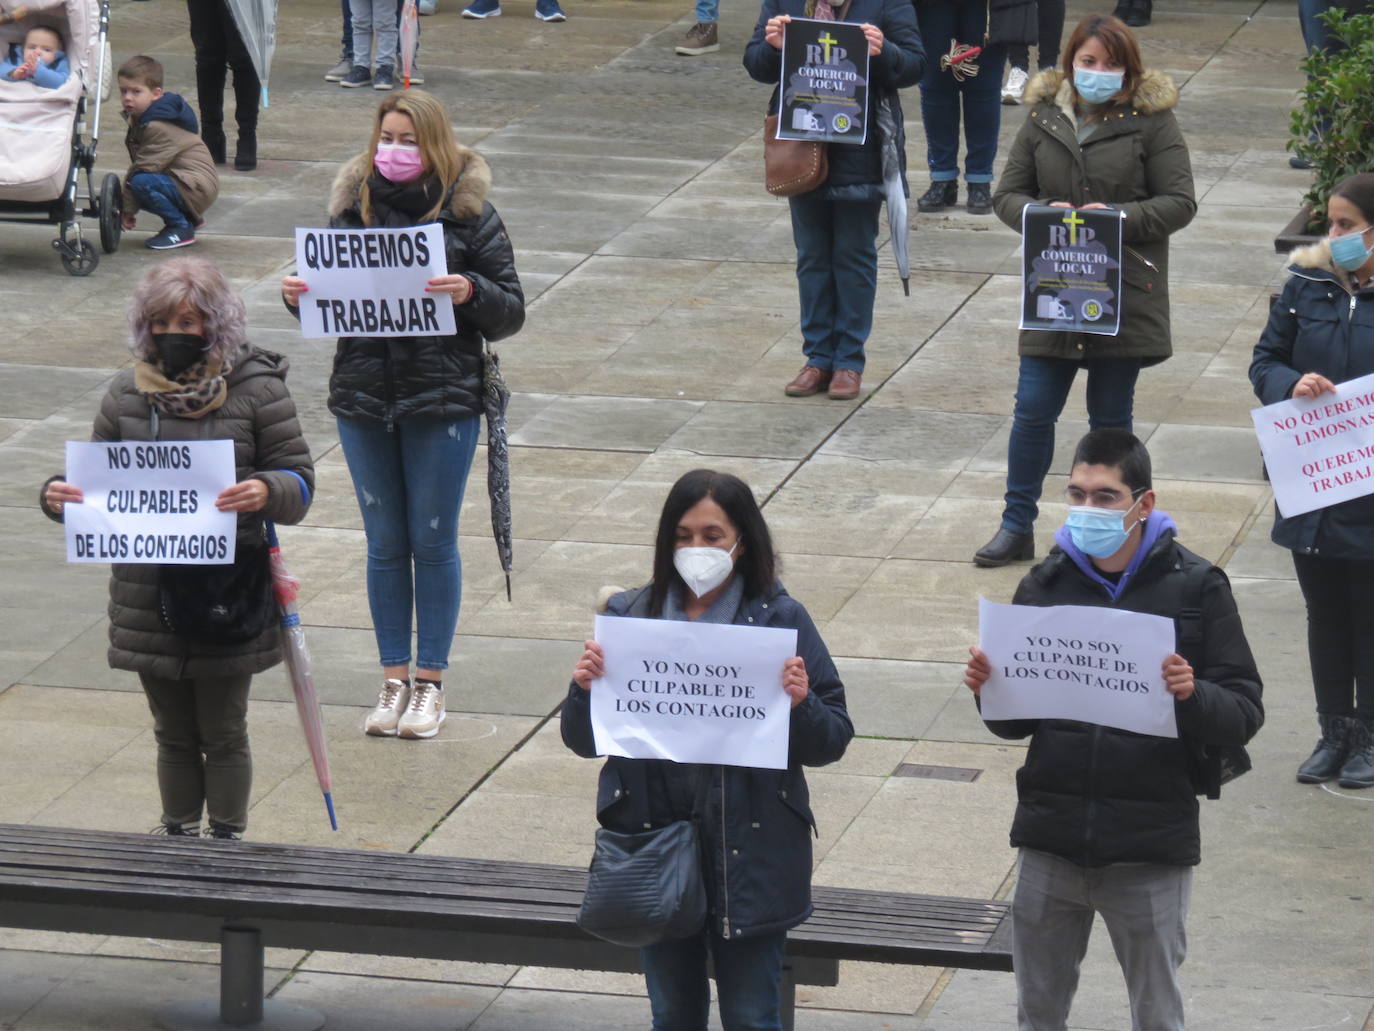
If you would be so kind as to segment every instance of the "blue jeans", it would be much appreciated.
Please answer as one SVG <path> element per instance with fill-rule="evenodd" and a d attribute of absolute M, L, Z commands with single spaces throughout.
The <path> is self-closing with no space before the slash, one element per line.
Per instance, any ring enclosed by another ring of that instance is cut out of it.
<path fill-rule="evenodd" d="M 980 71 L 974 76 L 958 82 L 950 71 L 941 71 L 939 57 L 946 52 L 951 39 L 973 46 L 982 43 L 986 27 L 986 5 L 955 0 L 929 0 L 915 5 L 921 38 L 927 43 L 927 67 L 920 84 L 922 118 L 927 138 L 927 157 L 932 183 L 958 179 L 958 153 L 961 113 L 966 142 L 965 178 L 968 183 L 991 183 L 1001 118 L 1001 83 L 1007 49 L 1001 45 L 987 47 L 974 60 Z"/>
<path fill-rule="evenodd" d="M 1110 428 L 1132 429 L 1134 389 L 1141 365 L 1138 358 L 1104 358 L 1083 361 L 1022 355 L 1008 453 L 1007 487 L 1002 527 L 1021 534 L 1032 530 L 1045 477 L 1051 465 L 1055 446 L 1055 426 L 1080 366 L 1087 370 L 1087 407 L 1091 429 Z"/>
<path fill-rule="evenodd" d="M 695 0 L 695 18 L 698 23 L 713 23 L 718 21 L 720 4 L 720 0 Z"/>
<path fill-rule="evenodd" d="M 382 666 L 401 666 L 410 663 L 411 612 L 415 613 L 418 669 L 446 670 L 461 601 L 461 560 L 457 544 L 458 516 L 477 441 L 480 421 L 476 415 L 453 421 L 417 418 L 397 420 L 390 430 L 382 424 L 338 418 L 339 435 L 362 514 L 367 542 L 367 582 L 369 603 Z"/>
<path fill-rule="evenodd" d="M 1298 0 L 1298 7 L 1301 33 L 1306 48 L 1311 51 L 1332 49 L 1333 40 L 1325 23 L 1319 20 L 1317 16 L 1336 6 L 1329 0 Z"/>
<path fill-rule="evenodd" d="M 640 950 L 653 1017 L 652 1031 L 706 1031 L 709 1012 L 709 988 L 707 972 L 708 943 L 714 966 L 721 1021 L 724 1031 L 781 1031 L 781 985 L 786 932 L 728 940 L 707 930 L 695 936 L 647 947 Z"/>
<path fill-rule="evenodd" d="M 819 199 L 808 193 L 789 198 L 794 240 L 797 252 L 796 272 L 799 289 L 801 331 L 807 364 L 826 370 L 845 369 L 862 372 L 865 363 L 864 346 L 871 330 L 877 279 L 876 239 L 881 201 L 834 201 Z"/>
<path fill-rule="evenodd" d="M 182 197 L 179 187 L 170 176 L 160 173 L 138 172 L 129 177 L 128 186 L 141 208 L 162 218 L 166 227 L 187 232 L 192 229 L 194 220 Z"/>

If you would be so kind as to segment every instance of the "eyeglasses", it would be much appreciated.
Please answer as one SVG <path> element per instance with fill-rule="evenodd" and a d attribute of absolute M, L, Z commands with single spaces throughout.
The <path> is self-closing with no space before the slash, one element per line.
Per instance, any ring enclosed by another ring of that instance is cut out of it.
<path fill-rule="evenodd" d="M 1142 488 L 1126 493 L 1107 488 L 1094 490 L 1086 492 L 1079 488 L 1071 486 L 1066 489 L 1065 494 L 1066 501 L 1073 506 L 1089 505 L 1099 508 L 1115 508 L 1127 497 L 1135 498 L 1144 492 L 1146 488 Z"/>

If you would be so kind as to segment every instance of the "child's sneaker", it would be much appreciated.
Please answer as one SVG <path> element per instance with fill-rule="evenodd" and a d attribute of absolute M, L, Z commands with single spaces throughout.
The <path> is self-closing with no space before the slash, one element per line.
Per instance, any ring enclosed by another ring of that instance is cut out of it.
<path fill-rule="evenodd" d="M 400 737 L 410 739 L 426 739 L 435 736 L 446 718 L 444 691 L 441 686 L 430 681 L 416 679 L 409 704 L 398 723 L 398 733 Z"/>
<path fill-rule="evenodd" d="M 535 17 L 539 20 L 546 22 L 559 22 L 566 21 L 567 17 L 556 0 L 537 0 L 535 10 Z"/>
<path fill-rule="evenodd" d="M 344 53 L 338 63 L 325 73 L 324 80 L 328 82 L 341 82 L 348 74 L 351 70 L 353 66 L 352 58 L 351 54 Z"/>
<path fill-rule="evenodd" d="M 194 244 L 196 240 L 194 229 L 188 225 L 183 227 L 174 227 L 168 226 L 145 242 L 145 246 L 150 249 L 159 250 L 174 249 Z"/>
<path fill-rule="evenodd" d="M 461 12 L 463 18 L 482 19 L 501 16 L 500 0 L 476 0 Z"/>
<path fill-rule="evenodd" d="M 200 829 L 199 824 L 178 824 L 165 822 L 152 829 L 151 834 L 178 837 L 188 837 L 195 838 L 200 836 Z"/>
<path fill-rule="evenodd" d="M 411 689 L 408 679 L 386 678 L 376 705 L 366 718 L 363 728 L 366 734 L 372 736 L 396 736 L 401 715 L 407 710 L 411 696 Z"/>
<path fill-rule="evenodd" d="M 394 89 L 395 83 L 393 67 L 389 65 L 379 65 L 376 71 L 373 81 L 373 86 L 374 90 L 387 91 Z"/>
<path fill-rule="evenodd" d="M 340 81 L 340 85 L 345 88 L 356 88 L 368 86 L 372 81 L 372 77 L 367 67 L 360 65 L 353 65 L 347 74 Z"/>
<path fill-rule="evenodd" d="M 225 824 L 211 821 L 204 832 L 204 837 L 221 840 L 242 841 L 242 832 L 236 830 Z"/>
<path fill-rule="evenodd" d="M 417 7 L 417 14 L 423 16 L 428 16 L 436 13 L 437 5 L 437 0 L 418 0 Z"/>

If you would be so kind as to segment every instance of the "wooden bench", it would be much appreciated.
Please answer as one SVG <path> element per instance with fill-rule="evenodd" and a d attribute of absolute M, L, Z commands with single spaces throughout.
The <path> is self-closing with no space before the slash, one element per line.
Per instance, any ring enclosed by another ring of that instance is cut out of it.
<path fill-rule="evenodd" d="M 33 826 L 0 825 L 0 926 L 221 943 L 221 997 L 217 1008 L 210 1002 L 179 1006 L 160 1019 L 164 1026 L 244 1026 L 306 1030 L 323 1024 L 322 1014 L 263 1000 L 263 948 L 273 947 L 608 971 L 639 971 L 637 952 L 592 939 L 574 924 L 586 877 L 583 868 L 346 849 L 175 838 Z M 784 1003 L 786 1028 L 793 1028 L 795 984 L 837 985 L 839 960 L 1011 971 L 1009 908 L 1006 902 L 815 887 L 813 917 L 789 933 Z"/>

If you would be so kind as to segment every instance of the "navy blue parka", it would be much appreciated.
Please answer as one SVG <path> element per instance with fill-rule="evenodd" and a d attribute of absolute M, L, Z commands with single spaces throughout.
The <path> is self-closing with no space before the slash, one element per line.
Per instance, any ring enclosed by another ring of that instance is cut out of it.
<path fill-rule="evenodd" d="M 789 596 L 779 581 L 762 597 L 743 599 L 734 619 L 734 624 L 797 629 L 797 654 L 804 659 L 809 682 L 809 695 L 791 710 L 789 766 L 784 770 L 729 766 L 703 766 L 650 759 L 607 758 L 600 775 L 596 815 L 602 827 L 622 832 L 640 832 L 691 817 L 700 777 L 706 780 L 700 824 L 712 931 L 732 940 L 789 929 L 811 915 L 812 834 L 816 831 L 802 766 L 821 766 L 841 759 L 853 734 L 841 681 L 825 645 L 805 608 Z M 572 682 L 561 711 L 563 742 L 579 756 L 596 757 L 590 714 L 590 693 Z M 648 586 L 612 596 L 607 605 L 608 615 L 649 617 Z"/>

